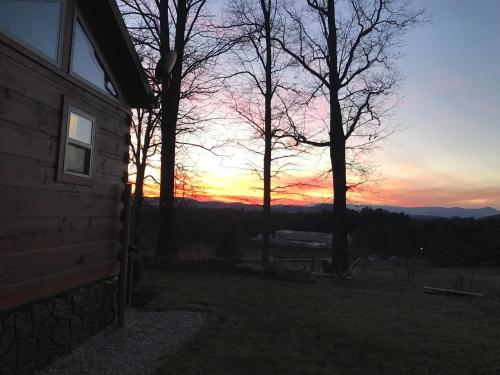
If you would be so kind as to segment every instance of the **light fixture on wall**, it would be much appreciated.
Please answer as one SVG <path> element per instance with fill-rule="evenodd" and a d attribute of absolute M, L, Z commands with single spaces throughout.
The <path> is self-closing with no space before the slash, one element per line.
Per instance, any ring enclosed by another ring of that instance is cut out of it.
<path fill-rule="evenodd" d="M 162 82 L 167 78 L 167 86 L 170 82 L 171 73 L 174 67 L 177 60 L 177 54 L 175 50 L 170 50 L 165 57 L 161 57 L 156 67 L 155 72 L 155 77 L 157 81 Z"/>

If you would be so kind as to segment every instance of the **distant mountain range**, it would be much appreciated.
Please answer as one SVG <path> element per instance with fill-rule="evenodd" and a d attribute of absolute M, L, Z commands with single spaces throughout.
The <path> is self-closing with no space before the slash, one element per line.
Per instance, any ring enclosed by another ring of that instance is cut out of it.
<path fill-rule="evenodd" d="M 497 210 L 491 207 L 477 208 L 469 208 L 453 207 L 449 208 L 445 207 L 417 207 L 411 208 L 392 206 L 367 206 L 375 209 L 380 208 L 390 212 L 399 213 L 404 213 L 413 216 L 441 217 L 446 218 L 458 217 L 461 218 L 479 218 L 500 215 L 500 211 Z"/>
<path fill-rule="evenodd" d="M 500 216 L 500 211 L 490 207 L 479 208 L 443 207 L 406 207 L 379 205 L 349 205 L 349 208 L 357 210 L 367 207 L 375 209 L 381 209 L 395 213 L 403 213 L 411 216 L 426 217 L 435 217 L 450 218 L 454 217 L 465 218 L 481 218 L 493 216 Z M 228 203 L 216 201 L 199 201 L 191 199 L 185 199 L 184 203 L 193 207 L 216 208 L 227 208 L 247 210 L 256 210 L 260 209 L 260 205 L 242 203 L 238 202 Z M 319 204 L 306 206 L 292 205 L 273 205 L 273 210 L 284 211 L 291 213 L 298 212 L 319 212 L 332 209 L 332 204 Z M 158 206 L 158 198 L 147 198 L 150 204 Z"/>

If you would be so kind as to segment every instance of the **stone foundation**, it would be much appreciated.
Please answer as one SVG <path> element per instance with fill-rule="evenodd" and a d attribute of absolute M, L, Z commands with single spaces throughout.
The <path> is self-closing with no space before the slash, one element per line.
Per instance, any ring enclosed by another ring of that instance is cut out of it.
<path fill-rule="evenodd" d="M 10 375 L 31 374 L 61 355 L 69 353 L 90 337 L 114 321 L 115 313 L 116 278 L 96 282 L 64 293 L 55 297 L 26 304 L 10 311 L 0 312 L 0 375 Z"/>

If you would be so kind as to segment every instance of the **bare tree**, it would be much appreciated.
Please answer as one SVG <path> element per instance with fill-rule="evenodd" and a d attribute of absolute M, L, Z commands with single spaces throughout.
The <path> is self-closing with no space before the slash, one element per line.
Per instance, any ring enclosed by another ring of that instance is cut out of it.
<path fill-rule="evenodd" d="M 216 91 L 212 77 L 217 58 L 227 50 L 228 46 L 212 25 L 212 17 L 207 11 L 207 0 L 120 0 L 122 12 L 126 19 L 129 30 L 140 54 L 146 56 L 144 63 L 151 63 L 157 66 L 154 78 L 160 106 L 161 156 L 160 185 L 159 234 L 157 245 L 157 254 L 171 256 L 175 251 L 175 226 L 174 215 L 175 211 L 176 155 L 179 146 L 196 147 L 212 150 L 213 146 L 206 146 L 196 141 L 196 134 L 203 128 L 202 124 L 207 121 L 207 109 L 202 102 Z M 173 68 L 171 75 L 166 73 L 163 67 L 172 48 L 177 54 L 177 61 Z"/>
<path fill-rule="evenodd" d="M 290 148 L 297 143 L 289 135 L 290 125 L 288 121 L 296 101 L 287 80 L 286 72 L 290 59 L 276 47 L 273 40 L 278 34 L 282 26 L 281 17 L 278 11 L 278 0 L 238 0 L 231 3 L 228 10 L 229 18 L 226 27 L 231 29 L 236 45 L 232 50 L 232 58 L 227 61 L 230 72 L 223 81 L 228 83 L 227 89 L 231 98 L 232 108 L 245 123 L 250 124 L 254 132 L 253 139 L 243 141 L 243 148 L 262 159 L 260 165 L 252 165 L 251 169 L 260 176 L 263 184 L 263 201 L 262 264 L 267 266 L 270 256 L 270 245 L 272 178 L 291 165 L 283 161 L 297 153 Z M 259 143 L 259 147 L 253 147 L 252 141 Z"/>
<path fill-rule="evenodd" d="M 308 0 L 303 8 L 287 9 L 290 22 L 280 38 L 274 39 L 316 83 L 311 98 L 324 97 L 328 103 L 329 117 L 326 133 L 307 135 L 297 129 L 297 137 L 300 141 L 313 146 L 329 148 L 334 192 L 332 260 L 339 272 L 348 270 L 348 248 L 346 218 L 347 205 L 346 200 L 348 187 L 346 166 L 347 162 L 346 151 L 350 149 L 355 153 L 376 141 L 380 134 L 382 119 L 388 108 L 388 99 L 392 97 L 400 79 L 394 62 L 400 56 L 401 36 L 412 26 L 422 20 L 424 11 L 412 9 L 409 0 Z"/>
<path fill-rule="evenodd" d="M 131 161 L 133 166 L 132 174 L 135 175 L 135 185 L 133 201 L 133 226 L 134 240 L 136 243 L 140 241 L 140 234 L 141 214 L 144 197 L 144 185 L 149 181 L 155 182 L 155 178 L 151 175 L 147 175 L 148 168 L 151 167 L 150 159 L 158 153 L 158 149 L 160 145 L 160 140 L 157 134 L 158 126 L 158 116 L 154 109 L 139 109 L 134 112 L 132 123 L 132 135 L 133 139 L 130 146 Z"/>
<path fill-rule="evenodd" d="M 144 187 L 148 188 L 158 182 L 153 174 L 155 167 L 151 161 L 159 152 L 161 144 L 161 138 L 159 132 L 159 118 L 160 113 L 159 96 L 161 87 L 155 76 L 155 70 L 156 64 L 155 51 L 143 45 L 138 45 L 138 53 L 143 65 L 144 71 L 153 92 L 151 99 L 150 107 L 133 110 L 131 133 L 131 141 L 129 149 L 130 159 L 131 163 L 130 168 L 130 176 L 134 176 L 133 217 L 132 223 L 133 239 L 138 245 L 141 240 L 140 236 L 141 232 L 141 214 L 144 201 Z M 131 24 L 130 27 L 134 28 L 137 24 Z"/>

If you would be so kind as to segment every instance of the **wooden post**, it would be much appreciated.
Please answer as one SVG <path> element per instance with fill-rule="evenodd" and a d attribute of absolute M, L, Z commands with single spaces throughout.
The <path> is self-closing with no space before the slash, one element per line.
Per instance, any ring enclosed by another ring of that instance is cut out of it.
<path fill-rule="evenodd" d="M 131 304 L 132 293 L 133 285 L 133 276 L 134 270 L 135 254 L 129 250 L 128 254 L 127 273 L 126 304 L 128 306 L 132 305 Z"/>
<path fill-rule="evenodd" d="M 363 276 L 368 277 L 368 257 L 365 257 L 364 259 L 362 271 Z"/>
<path fill-rule="evenodd" d="M 474 269 L 473 265 L 471 265 L 471 266 L 470 281 L 470 287 L 471 291 L 473 287 Z"/>
<path fill-rule="evenodd" d="M 117 321 L 118 327 L 124 327 L 124 316 L 127 303 L 127 278 L 129 238 L 130 216 L 130 206 L 131 188 L 131 184 L 126 184 L 123 198 L 124 206 L 122 214 L 122 233 L 121 237 L 122 243 L 120 258 L 119 292 L 118 323 Z"/>

